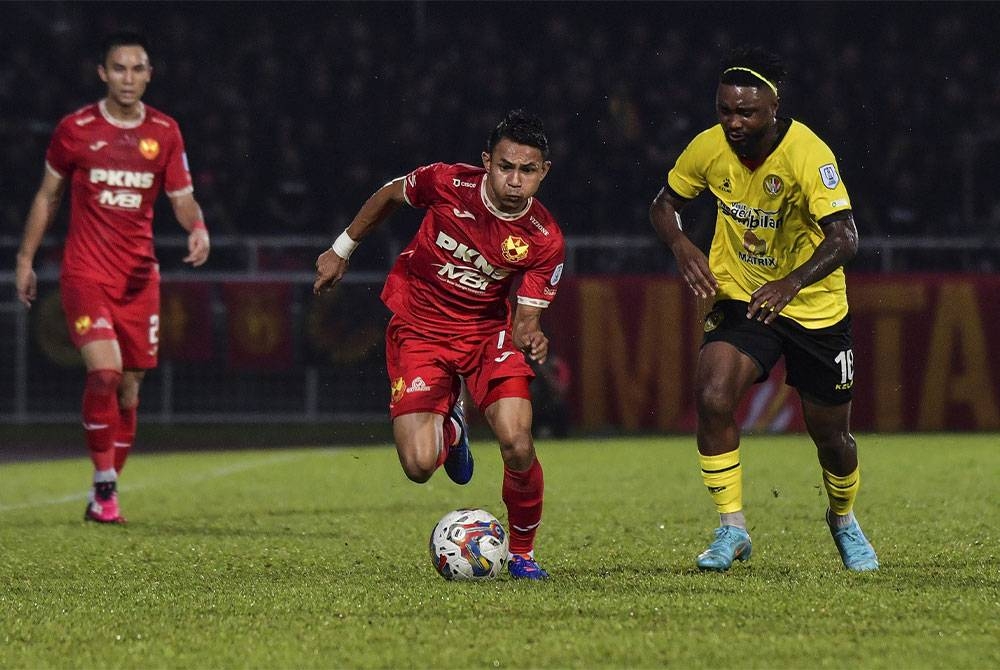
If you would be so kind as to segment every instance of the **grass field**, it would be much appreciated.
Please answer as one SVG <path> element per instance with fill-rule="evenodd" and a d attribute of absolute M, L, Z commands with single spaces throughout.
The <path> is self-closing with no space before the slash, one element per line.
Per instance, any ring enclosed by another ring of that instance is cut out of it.
<path fill-rule="evenodd" d="M 98 527 L 80 522 L 88 467 L 85 458 L 0 466 L 0 668 L 478 668 L 1000 668 L 1000 438 L 996 435 L 859 436 L 864 477 L 857 514 L 880 556 L 883 570 L 865 575 L 845 572 L 822 520 L 826 503 L 812 446 L 805 437 L 749 437 L 744 440 L 745 499 L 755 556 L 726 574 L 700 574 L 692 562 L 708 541 L 717 520 L 700 480 L 691 437 L 542 442 L 537 446 L 546 474 L 546 509 L 537 549 L 538 559 L 554 576 L 548 583 L 517 583 L 506 577 L 489 583 L 449 583 L 436 576 L 426 552 L 429 532 L 442 513 L 460 506 L 483 507 L 506 519 L 500 496 L 501 459 L 491 442 L 474 443 L 478 469 L 471 485 L 457 488 L 441 472 L 422 487 L 406 481 L 391 448 L 284 449 L 136 455 L 120 485 L 128 527 Z"/>

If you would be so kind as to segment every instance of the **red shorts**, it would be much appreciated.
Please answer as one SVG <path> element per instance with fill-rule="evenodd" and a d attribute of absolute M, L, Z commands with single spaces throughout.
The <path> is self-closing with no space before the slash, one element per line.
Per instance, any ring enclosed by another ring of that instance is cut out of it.
<path fill-rule="evenodd" d="M 160 297 L 158 281 L 149 281 L 137 289 L 128 291 L 121 297 L 116 296 L 119 292 L 89 280 L 70 277 L 60 280 L 61 300 L 69 334 L 74 346 L 78 349 L 91 342 L 101 340 L 117 340 L 121 349 L 123 366 L 127 369 L 151 369 L 157 366 Z"/>
<path fill-rule="evenodd" d="M 481 411 L 500 398 L 509 397 L 531 399 L 528 382 L 535 377 L 522 352 L 514 346 L 511 332 L 507 329 L 487 335 L 456 336 L 446 339 L 430 336 L 394 317 L 389 323 L 386 333 L 386 356 L 391 394 L 389 408 L 391 417 L 417 412 L 432 412 L 447 416 L 460 391 L 460 376 L 465 378 L 469 394 Z"/>

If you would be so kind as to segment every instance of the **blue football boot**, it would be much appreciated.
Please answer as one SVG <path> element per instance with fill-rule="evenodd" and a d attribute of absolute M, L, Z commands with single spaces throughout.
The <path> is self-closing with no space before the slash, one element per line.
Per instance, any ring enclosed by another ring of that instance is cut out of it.
<path fill-rule="evenodd" d="M 540 580 L 544 580 L 549 578 L 549 574 L 543 569 L 538 564 L 530 555 L 511 553 L 508 565 L 508 571 L 512 578 L 517 579 Z"/>
<path fill-rule="evenodd" d="M 714 531 L 715 539 L 704 552 L 697 557 L 698 569 L 723 572 L 731 567 L 734 560 L 745 561 L 750 558 L 752 551 L 751 539 L 747 531 L 741 527 L 725 525 L 718 528 Z"/>
<path fill-rule="evenodd" d="M 874 549 L 862 531 L 856 519 L 852 519 L 849 525 L 838 528 L 829 523 L 831 515 L 828 511 L 827 520 L 829 528 L 845 567 L 850 570 L 860 572 L 879 570 L 879 562 Z"/>
<path fill-rule="evenodd" d="M 451 480 L 460 485 L 466 484 L 472 479 L 474 468 L 474 460 L 470 448 L 468 430 L 464 413 L 464 404 L 460 393 L 450 412 L 450 417 L 455 419 L 459 427 L 460 433 L 458 443 L 450 447 L 449 452 L 444 463 L 444 469 Z"/>

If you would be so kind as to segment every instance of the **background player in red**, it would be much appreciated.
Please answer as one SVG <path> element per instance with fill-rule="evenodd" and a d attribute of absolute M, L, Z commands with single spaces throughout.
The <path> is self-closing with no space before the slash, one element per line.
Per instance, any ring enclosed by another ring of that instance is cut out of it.
<path fill-rule="evenodd" d="M 491 133 L 480 166 L 438 163 L 422 167 L 379 188 L 366 202 L 332 247 L 317 258 L 315 293 L 337 284 L 347 270 L 348 260 L 358 242 L 404 204 L 427 210 L 418 232 L 398 258 L 385 283 L 381 298 L 394 313 L 386 332 L 387 365 L 391 388 L 390 412 L 398 455 L 405 474 L 414 482 L 425 483 L 442 463 L 451 480 L 463 485 L 472 478 L 473 466 L 461 397 L 463 381 L 498 439 L 504 464 L 502 495 L 508 511 L 511 557 L 508 569 L 514 578 L 543 579 L 549 575 L 534 560 L 534 539 L 542 514 L 543 474 L 533 446 L 530 382 L 534 374 L 524 355 L 541 363 L 548 355 L 548 339 L 540 328 L 540 314 L 555 296 L 564 261 L 564 238 L 553 216 L 533 197 L 550 168 L 547 138 L 540 120 L 519 110 L 510 112 Z M 517 307 L 511 319 L 510 290 L 518 278 Z"/>
<path fill-rule="evenodd" d="M 134 33 L 117 33 L 104 40 L 96 73 L 108 88 L 106 97 L 63 118 L 55 130 L 47 152 L 43 180 L 30 208 L 16 264 L 16 285 L 19 298 L 28 308 L 37 295 L 37 281 L 32 260 L 56 214 L 67 184 L 70 188 L 70 216 L 60 275 L 61 299 L 71 338 L 81 353 L 87 372 L 82 404 L 83 424 L 95 471 L 85 519 L 107 523 L 124 523 L 119 509 L 116 483 L 134 439 L 140 385 L 146 371 L 157 364 L 159 317 L 159 271 L 153 245 L 152 221 L 154 201 L 162 189 L 166 191 L 178 222 L 189 233 L 187 263 L 200 267 L 208 258 L 210 245 L 200 206 L 195 200 L 181 133 L 175 120 L 140 101 L 152 75 L 145 39 Z"/>

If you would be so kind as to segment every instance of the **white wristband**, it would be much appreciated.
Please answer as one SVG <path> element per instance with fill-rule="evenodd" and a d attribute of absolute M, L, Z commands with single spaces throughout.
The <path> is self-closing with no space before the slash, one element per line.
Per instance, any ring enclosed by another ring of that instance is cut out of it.
<path fill-rule="evenodd" d="M 359 243 L 351 238 L 345 229 L 335 240 L 331 248 L 338 256 L 347 261 L 353 252 L 358 247 Z"/>

